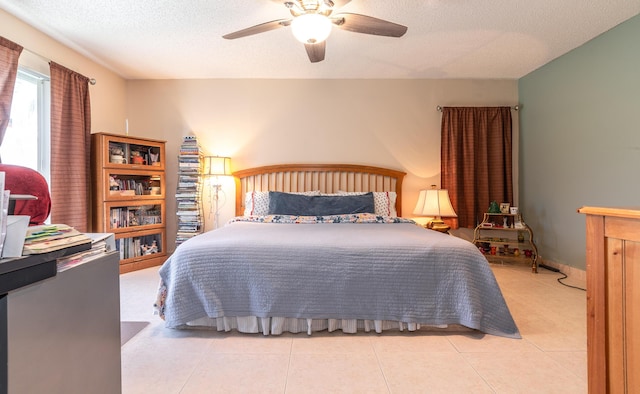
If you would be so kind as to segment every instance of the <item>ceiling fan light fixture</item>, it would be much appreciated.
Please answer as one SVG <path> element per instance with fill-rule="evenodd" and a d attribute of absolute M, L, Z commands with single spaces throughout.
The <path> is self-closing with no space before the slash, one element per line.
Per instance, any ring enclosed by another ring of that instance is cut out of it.
<path fill-rule="evenodd" d="M 291 24 L 292 32 L 295 38 L 299 41 L 305 44 L 314 44 L 322 42 L 327 39 L 331 32 L 332 24 L 329 18 L 323 15 L 315 13 L 307 13 L 294 18 Z"/>

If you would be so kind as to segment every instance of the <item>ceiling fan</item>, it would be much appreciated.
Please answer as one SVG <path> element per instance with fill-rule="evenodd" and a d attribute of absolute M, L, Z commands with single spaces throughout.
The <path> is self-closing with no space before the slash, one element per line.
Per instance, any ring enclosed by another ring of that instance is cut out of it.
<path fill-rule="evenodd" d="M 293 18 L 270 21 L 224 35 L 224 39 L 234 39 L 248 36 L 284 27 L 291 26 L 293 35 L 304 44 L 309 60 L 313 63 L 322 61 L 325 57 L 326 39 L 329 35 L 333 25 L 345 30 L 359 33 L 392 37 L 402 37 L 406 32 L 408 27 L 369 16 L 352 13 L 341 13 L 333 14 L 335 8 L 342 7 L 352 0 L 298 0 L 292 1 L 272 0 L 283 4 L 288 8 Z"/>

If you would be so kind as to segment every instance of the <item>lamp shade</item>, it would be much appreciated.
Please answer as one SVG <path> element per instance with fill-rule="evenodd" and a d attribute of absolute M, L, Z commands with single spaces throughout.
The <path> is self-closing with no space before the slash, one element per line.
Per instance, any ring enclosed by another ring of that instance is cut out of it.
<path fill-rule="evenodd" d="M 421 190 L 418 199 L 416 206 L 413 213 L 414 215 L 436 217 L 436 218 L 445 217 L 458 217 L 452 206 L 447 190 L 431 188 L 433 189 Z"/>
<path fill-rule="evenodd" d="M 312 13 L 307 13 L 294 18 L 291 24 L 292 32 L 295 38 L 299 41 L 305 44 L 312 44 L 319 43 L 327 39 L 330 34 L 332 26 L 332 22 L 324 15 Z"/>
<path fill-rule="evenodd" d="M 231 175 L 231 158 L 227 157 L 213 156 L 206 156 L 204 159 L 204 176 L 224 176 Z"/>

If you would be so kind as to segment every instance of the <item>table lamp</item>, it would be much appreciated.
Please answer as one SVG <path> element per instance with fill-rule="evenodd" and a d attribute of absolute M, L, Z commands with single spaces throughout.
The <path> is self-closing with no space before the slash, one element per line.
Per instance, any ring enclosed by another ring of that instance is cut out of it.
<path fill-rule="evenodd" d="M 435 185 L 431 185 L 431 189 L 420 190 L 419 197 L 413 215 L 434 217 L 433 219 L 426 223 L 426 227 L 430 229 L 442 232 L 448 232 L 450 228 L 442 219 L 442 217 L 457 217 L 457 215 L 452 207 L 448 192 L 447 190 L 437 189 Z"/>

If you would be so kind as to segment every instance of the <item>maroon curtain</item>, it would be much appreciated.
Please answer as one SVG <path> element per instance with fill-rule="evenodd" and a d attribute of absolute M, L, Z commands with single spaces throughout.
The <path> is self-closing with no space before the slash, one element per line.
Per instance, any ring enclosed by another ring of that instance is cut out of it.
<path fill-rule="evenodd" d="M 84 232 L 89 231 L 90 203 L 90 144 L 91 122 L 89 88 L 87 87 L 90 79 L 51 61 L 50 62 L 51 94 L 51 197 L 52 203 L 51 218 L 52 222 L 66 224 L 75 228 L 79 231 Z"/>
<path fill-rule="evenodd" d="M 441 145 L 441 187 L 449 191 L 452 204 L 458 216 L 457 223 L 453 220 L 452 227 L 475 227 L 487 211 L 491 200 L 498 203 L 507 202 L 513 205 L 512 155 L 512 123 L 510 107 L 444 107 L 442 112 Z"/>
<path fill-rule="evenodd" d="M 17 74 L 18 64 L 18 60 L 23 48 L 23 47 L 0 36 L 0 145 L 1 145 L 7 128 L 8 128 L 10 118 L 13 93 Z M 2 162 L 0 157 L 0 163 Z"/>

